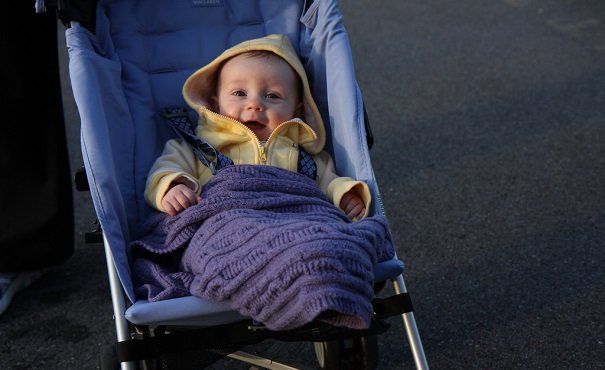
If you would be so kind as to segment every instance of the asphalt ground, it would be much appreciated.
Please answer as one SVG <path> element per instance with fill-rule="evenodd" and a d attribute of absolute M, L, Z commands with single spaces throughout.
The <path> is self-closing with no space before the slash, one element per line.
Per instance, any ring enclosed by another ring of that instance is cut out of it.
<path fill-rule="evenodd" d="M 430 368 L 439 369 L 605 369 L 605 268 L 605 3 L 597 0 L 584 0 L 416 1 L 379 1 L 341 1 L 360 84 L 374 133 L 373 163 L 400 256 L 408 263 L 404 278 L 413 299 L 416 318 Z M 45 277 L 20 294 L 0 320 L 0 369 L 95 369 L 99 347 L 115 340 L 104 257 L 100 246 L 83 244 L 83 234 L 95 218 L 88 194 L 76 193 L 76 252 L 68 262 L 49 271 Z M 413 364 L 400 320 L 392 319 L 390 331 L 380 337 L 381 369 L 411 369 Z M 65 77 L 65 106 L 73 169 L 80 167 L 78 115 Z M 307 344 L 267 344 L 284 356 L 315 366 L 312 350 Z M 244 369 L 248 367 L 225 359 L 213 368 Z"/>

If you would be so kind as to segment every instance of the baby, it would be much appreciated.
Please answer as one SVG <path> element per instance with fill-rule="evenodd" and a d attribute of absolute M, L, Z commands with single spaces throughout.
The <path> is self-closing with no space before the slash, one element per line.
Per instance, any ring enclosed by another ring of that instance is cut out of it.
<path fill-rule="evenodd" d="M 340 177 L 335 173 L 333 161 L 327 152 L 323 151 L 326 135 L 321 116 L 311 95 L 306 73 L 287 37 L 280 35 L 271 35 L 266 37 L 245 42 L 230 48 L 206 66 L 192 74 L 184 84 L 183 93 L 186 101 L 201 116 L 195 132 L 215 148 L 232 159 L 235 164 L 258 164 L 275 166 L 293 171 L 297 170 L 300 147 L 311 155 L 317 167 L 317 184 L 328 197 L 353 221 L 367 216 L 371 199 L 367 184 L 347 177 Z M 150 170 L 146 185 L 145 196 L 147 202 L 155 208 L 174 216 L 183 210 L 201 201 L 201 189 L 212 176 L 211 171 L 197 159 L 190 147 L 179 139 L 168 140 L 162 153 Z"/>

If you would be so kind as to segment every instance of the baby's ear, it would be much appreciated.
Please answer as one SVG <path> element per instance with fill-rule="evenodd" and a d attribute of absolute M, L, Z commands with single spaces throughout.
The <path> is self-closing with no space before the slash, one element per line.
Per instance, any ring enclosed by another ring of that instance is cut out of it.
<path fill-rule="evenodd" d="M 216 96 L 212 96 L 210 99 L 210 109 L 214 112 L 219 113 L 218 97 Z"/>
<path fill-rule="evenodd" d="M 299 119 L 305 120 L 304 114 L 305 112 L 304 106 L 303 102 L 299 102 L 295 108 L 294 117 L 301 118 Z"/>

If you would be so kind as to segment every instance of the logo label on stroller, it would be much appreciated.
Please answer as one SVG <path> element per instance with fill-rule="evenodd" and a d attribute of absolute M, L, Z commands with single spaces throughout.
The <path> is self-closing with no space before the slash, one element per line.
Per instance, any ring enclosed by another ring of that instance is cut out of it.
<path fill-rule="evenodd" d="M 191 0 L 191 3 L 193 7 L 211 7 L 222 6 L 223 4 L 223 0 Z"/>

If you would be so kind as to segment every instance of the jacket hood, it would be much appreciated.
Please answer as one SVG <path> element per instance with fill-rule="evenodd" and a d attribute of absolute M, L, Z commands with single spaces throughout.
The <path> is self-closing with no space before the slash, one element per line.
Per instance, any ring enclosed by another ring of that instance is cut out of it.
<path fill-rule="evenodd" d="M 183 95 L 188 105 L 201 115 L 211 110 L 210 99 L 215 93 L 215 76 L 225 61 L 235 56 L 246 52 L 263 50 L 272 52 L 286 61 L 300 77 L 303 88 L 304 121 L 318 134 L 316 139 L 301 145 L 311 154 L 317 154 L 322 150 L 325 144 L 326 136 L 324 124 L 316 104 L 312 96 L 305 70 L 296 52 L 292 46 L 287 36 L 276 34 L 243 42 L 225 51 L 210 63 L 193 73 L 186 81 L 183 87 Z"/>

